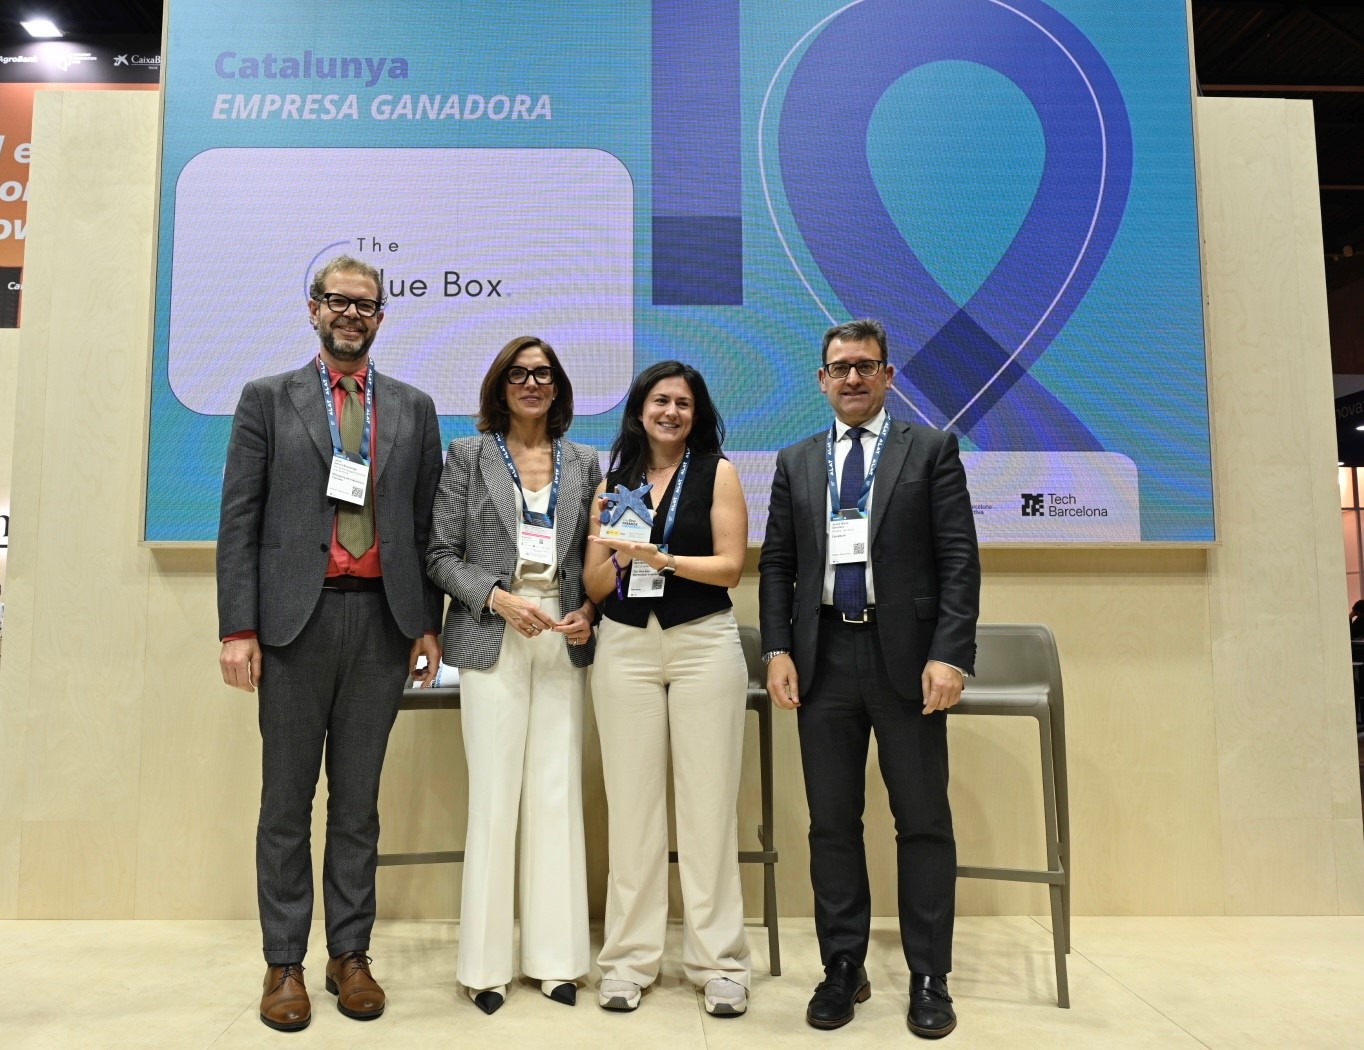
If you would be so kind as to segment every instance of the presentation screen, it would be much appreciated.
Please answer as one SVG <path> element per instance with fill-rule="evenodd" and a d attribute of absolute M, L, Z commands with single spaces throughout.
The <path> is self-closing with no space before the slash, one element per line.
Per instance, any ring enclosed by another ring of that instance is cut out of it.
<path fill-rule="evenodd" d="M 475 432 L 478 386 L 492 357 L 513 336 L 537 335 L 555 347 L 576 390 L 572 438 L 608 450 L 632 376 L 656 361 L 679 358 L 702 371 L 727 426 L 726 447 L 748 494 L 751 541 L 761 542 L 776 451 L 832 423 L 817 377 L 824 329 L 856 317 L 878 318 L 888 329 L 892 416 L 958 434 L 983 543 L 1209 543 L 1215 539 L 1185 0 L 589 0 L 507 3 L 503 0 L 236 0 L 168 3 L 154 350 L 144 539 L 162 544 L 214 541 L 230 420 L 244 382 L 304 365 L 318 350 L 305 305 L 310 273 L 343 251 L 380 269 L 388 307 L 372 352 L 375 367 L 430 393 L 446 440 Z"/>

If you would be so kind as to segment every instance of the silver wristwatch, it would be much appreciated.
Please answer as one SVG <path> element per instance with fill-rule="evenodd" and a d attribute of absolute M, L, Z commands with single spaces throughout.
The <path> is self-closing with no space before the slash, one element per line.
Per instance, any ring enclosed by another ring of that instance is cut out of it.
<path fill-rule="evenodd" d="M 782 655 L 789 655 L 789 650 L 778 649 L 763 653 L 762 658 L 764 665 L 770 664 L 771 660 L 777 656 Z"/>

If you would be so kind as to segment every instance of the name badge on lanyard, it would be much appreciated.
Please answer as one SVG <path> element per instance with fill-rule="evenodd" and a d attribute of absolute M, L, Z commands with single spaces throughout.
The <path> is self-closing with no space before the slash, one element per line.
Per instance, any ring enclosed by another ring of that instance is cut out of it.
<path fill-rule="evenodd" d="M 633 558 L 627 596 L 637 598 L 662 598 L 668 580 L 640 558 Z M 685 452 L 676 477 L 673 494 L 665 521 L 662 540 L 658 549 L 666 554 L 674 527 L 692 452 L 689 447 Z"/>
<path fill-rule="evenodd" d="M 667 579 L 641 559 L 637 558 L 632 561 L 627 596 L 633 598 L 659 598 L 663 596 Z"/>
<path fill-rule="evenodd" d="M 828 527 L 828 550 L 831 564 L 835 565 L 867 562 L 868 556 L 869 526 L 867 507 L 875 472 L 882 454 L 889 429 L 889 416 L 887 416 L 877 438 L 870 463 L 865 473 L 862 488 L 855 507 L 842 508 L 835 468 L 834 453 L 835 428 L 831 428 L 826 440 L 826 463 L 830 494 L 831 515 Z"/>
<path fill-rule="evenodd" d="M 337 420 L 329 371 L 319 356 L 318 363 L 323 395 L 333 446 L 333 455 L 326 488 L 327 497 L 363 507 L 370 478 L 369 459 L 370 439 L 372 428 L 374 364 L 370 362 L 366 373 L 365 396 L 365 415 L 359 453 L 351 453 L 344 450 Z"/>
<path fill-rule="evenodd" d="M 343 451 L 335 451 L 333 457 L 327 484 L 327 497 L 360 506 L 364 505 L 369 476 L 368 464 Z"/>
<path fill-rule="evenodd" d="M 553 565 L 555 557 L 555 531 L 553 525 L 532 524 L 523 520 L 518 527 L 518 555 L 521 560 L 538 564 Z"/>
<path fill-rule="evenodd" d="M 830 520 L 828 535 L 829 552 L 831 563 L 835 565 L 865 562 L 867 558 L 868 526 L 870 522 L 856 507 L 840 511 Z"/>
<path fill-rule="evenodd" d="M 553 477 L 548 504 L 547 512 L 542 514 L 529 509 L 519 473 L 507 447 L 503 435 L 495 433 L 493 436 L 508 472 L 521 496 L 522 519 L 518 524 L 517 538 L 518 556 L 522 561 L 553 566 L 556 555 L 555 530 L 554 522 L 562 465 L 562 443 L 556 439 L 553 444 L 554 454 Z"/>

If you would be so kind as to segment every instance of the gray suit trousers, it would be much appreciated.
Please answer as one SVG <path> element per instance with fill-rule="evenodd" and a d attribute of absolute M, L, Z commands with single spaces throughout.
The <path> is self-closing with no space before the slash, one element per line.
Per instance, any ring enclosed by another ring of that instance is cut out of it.
<path fill-rule="evenodd" d="M 327 834 L 322 874 L 328 955 L 368 949 L 375 912 L 375 876 L 379 830 L 377 798 L 387 743 L 405 683 L 411 641 L 397 627 L 383 592 L 346 592 L 324 589 L 310 618 L 298 637 L 285 646 L 263 646 L 259 698 L 259 720 L 263 746 L 261 806 L 257 834 L 258 897 L 265 958 L 270 965 L 304 960 L 313 912 L 313 881 L 310 836 L 312 803 L 324 754 L 328 779 Z"/>

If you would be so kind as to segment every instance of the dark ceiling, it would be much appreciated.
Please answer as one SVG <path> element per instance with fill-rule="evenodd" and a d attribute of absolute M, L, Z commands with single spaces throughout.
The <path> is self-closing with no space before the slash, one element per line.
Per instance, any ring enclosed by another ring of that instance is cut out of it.
<path fill-rule="evenodd" d="M 1347 245 L 1364 255 L 1364 4 L 1331 2 L 1264 2 L 1260 0 L 1192 0 L 1197 78 L 1205 95 L 1287 97 L 1312 99 L 1315 107 L 1324 245 L 1328 257 L 1342 255 Z M 161 32 L 160 0 L 21 0 L 8 4 L 0 22 L 0 38 L 25 38 L 16 22 L 40 13 L 50 17 L 71 36 Z"/>
<path fill-rule="evenodd" d="M 140 34 L 161 35 L 162 0 L 6 0 L 4 14 L 0 16 L 0 39 L 29 39 L 27 34 L 18 23 L 37 17 L 50 18 L 66 35 L 78 38 L 105 35 Z"/>
<path fill-rule="evenodd" d="M 1314 105 L 1324 247 L 1328 258 L 1364 249 L 1364 11 L 1357 3 L 1299 2 L 1250 2 L 1246 0 L 1195 0 L 1192 5 L 1197 77 L 1205 95 L 1281 97 L 1311 99 Z"/>

